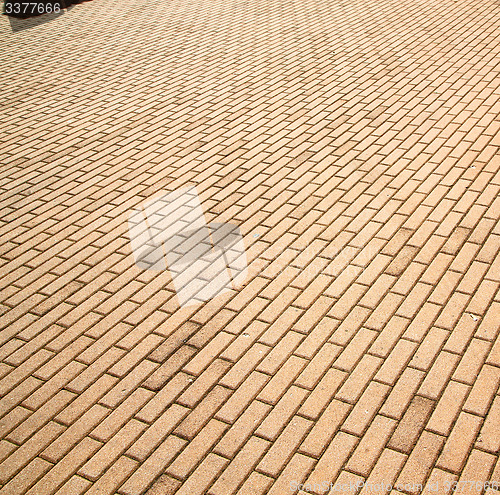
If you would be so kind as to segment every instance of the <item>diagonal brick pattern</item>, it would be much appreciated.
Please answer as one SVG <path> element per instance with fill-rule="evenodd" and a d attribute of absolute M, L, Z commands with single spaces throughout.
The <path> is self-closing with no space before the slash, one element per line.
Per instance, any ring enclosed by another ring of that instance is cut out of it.
<path fill-rule="evenodd" d="M 467 494 L 500 494 L 500 242 L 499 3 L 492 0 L 299 0 L 97 0 L 79 5 L 54 20 L 13 32 L 6 17 L 0 19 L 2 107 L 0 215 L 0 495 L 195 495 L 324 494 L 337 482 L 337 493 L 371 494 L 382 483 L 391 494 L 452 493 L 453 486 Z M 249 274 L 244 286 L 197 306 L 180 307 L 169 271 L 143 271 L 134 264 L 127 231 L 128 213 L 155 194 L 195 185 L 208 221 L 238 224 L 246 246 Z"/>

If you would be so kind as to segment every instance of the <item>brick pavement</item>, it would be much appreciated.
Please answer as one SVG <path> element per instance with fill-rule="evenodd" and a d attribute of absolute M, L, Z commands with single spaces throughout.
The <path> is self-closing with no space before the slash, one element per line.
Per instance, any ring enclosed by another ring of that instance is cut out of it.
<path fill-rule="evenodd" d="M 283 2 L 278 0 L 97 0 L 79 5 L 57 19 L 13 33 L 5 16 L 0 20 L 2 94 L 0 260 L 1 264 L 0 339 L 0 494 L 284 495 L 305 481 L 316 495 L 325 493 L 324 482 L 368 484 L 357 492 L 374 494 L 373 483 L 393 484 L 392 494 L 440 493 L 454 482 L 478 481 L 478 486 L 462 483 L 463 493 L 496 495 L 499 490 L 478 488 L 487 480 L 500 482 L 500 261 L 499 2 L 491 0 L 336 0 Z M 134 266 L 127 231 L 127 213 L 151 195 L 196 185 L 208 221 L 236 223 L 244 235 L 250 273 L 245 285 L 199 306 L 179 307 L 169 272 L 147 272 Z"/>

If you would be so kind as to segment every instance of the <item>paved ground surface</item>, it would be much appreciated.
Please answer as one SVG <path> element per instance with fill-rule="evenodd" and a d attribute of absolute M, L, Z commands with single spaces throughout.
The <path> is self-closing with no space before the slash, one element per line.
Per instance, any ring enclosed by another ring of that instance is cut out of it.
<path fill-rule="evenodd" d="M 305 481 L 304 492 L 326 493 L 324 482 L 395 484 L 394 493 L 444 493 L 454 480 L 464 493 L 500 493 L 482 483 L 500 480 L 500 282 L 499 63 L 499 3 L 491 0 L 248 0 L 94 0 L 48 22 L 32 21 L 27 30 L 1 17 L 0 76 L 2 92 L 0 261 L 1 265 L 0 494 L 243 495 L 285 495 Z M 128 237 L 128 211 L 157 193 L 196 185 L 207 221 L 234 222 L 243 231 L 250 272 L 245 286 L 198 306 L 180 308 L 169 272 L 150 272 L 135 267 Z M 367 485 L 359 493 L 377 493 Z M 345 487 L 332 493 L 352 493 Z"/>

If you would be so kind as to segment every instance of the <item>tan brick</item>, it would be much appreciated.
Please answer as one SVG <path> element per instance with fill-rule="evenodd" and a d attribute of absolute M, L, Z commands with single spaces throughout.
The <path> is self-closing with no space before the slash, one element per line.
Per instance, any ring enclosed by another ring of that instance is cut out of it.
<path fill-rule="evenodd" d="M 89 489 L 87 493 L 91 495 L 110 495 L 115 494 L 118 487 L 129 477 L 131 473 L 137 469 L 138 463 L 130 458 L 122 456 L 111 466 L 104 473 Z"/>
<path fill-rule="evenodd" d="M 415 343 L 401 339 L 396 345 L 389 356 L 385 360 L 383 364 L 376 374 L 374 378 L 379 381 L 390 385 L 394 384 L 405 368 L 414 353 L 416 347 L 417 347 Z"/>
<path fill-rule="evenodd" d="M 468 413 L 462 412 L 459 416 L 447 440 L 443 450 L 437 462 L 436 466 L 458 474 L 464 466 L 468 453 L 472 448 L 482 423 L 481 419 Z"/>
<path fill-rule="evenodd" d="M 30 461 L 62 432 L 64 428 L 56 423 L 51 422 L 36 433 L 5 460 L 0 465 L 0 481 L 3 485 L 20 470 L 26 466 Z"/>
<path fill-rule="evenodd" d="M 252 470 L 268 447 L 268 442 L 264 440 L 255 437 L 251 437 L 223 472 L 215 483 L 207 493 L 214 494 L 224 494 L 235 493 L 237 487 L 248 475 Z"/>
<path fill-rule="evenodd" d="M 71 424 L 94 404 L 116 383 L 117 379 L 108 375 L 104 375 L 100 378 L 84 392 L 78 396 L 60 412 L 56 415 L 55 419 L 67 425 Z"/>
<path fill-rule="evenodd" d="M 396 481 L 395 487 L 401 486 L 407 492 L 414 494 L 421 493 L 423 487 L 438 454 L 443 445 L 444 441 L 440 436 L 424 431 L 418 441 L 411 453 L 403 469 L 399 475 Z"/>
<path fill-rule="evenodd" d="M 453 493 L 453 484 L 458 478 L 454 475 L 445 471 L 436 468 L 432 470 L 432 471 L 424 487 L 422 494 L 428 495 L 437 491 L 446 495 Z"/>
<path fill-rule="evenodd" d="M 375 488 L 390 485 L 394 485 L 397 477 L 407 458 L 404 454 L 388 449 L 384 449 L 381 453 L 366 482 L 359 492 L 360 495 L 367 495 L 374 492 Z"/>
<path fill-rule="evenodd" d="M 233 423 L 255 398 L 266 384 L 269 379 L 267 375 L 257 372 L 253 372 L 238 388 L 216 414 L 216 417 L 229 423 Z"/>
<path fill-rule="evenodd" d="M 500 383 L 500 370 L 494 366 L 484 365 L 481 370 L 471 390 L 463 407 L 464 411 L 465 411 L 485 417 L 487 410 L 488 410 Z"/>
<path fill-rule="evenodd" d="M 500 448 L 500 430 L 499 432 L 500 424 L 500 396 L 496 396 L 485 418 L 483 425 L 476 443 L 476 447 L 494 454 L 499 452 Z"/>
<path fill-rule="evenodd" d="M 77 473 L 93 481 L 97 480 L 111 464 L 121 456 L 127 449 L 139 436 L 147 426 L 142 423 L 132 419 L 112 437 L 105 444 L 85 465 L 81 467 Z"/>
<path fill-rule="evenodd" d="M 142 492 L 152 484 L 159 474 L 163 472 L 166 467 L 176 455 L 182 449 L 186 442 L 178 437 L 172 436 L 168 436 L 140 466 L 127 480 L 120 488 L 120 492 L 129 495 L 134 495 Z"/>
<path fill-rule="evenodd" d="M 296 348 L 304 338 L 304 335 L 297 332 L 288 331 L 283 337 L 266 356 L 259 364 L 256 369 L 264 373 L 271 375 L 275 374 L 279 369 L 287 360 Z"/>
<path fill-rule="evenodd" d="M 128 398 L 109 414 L 92 432 L 92 436 L 101 440 L 102 441 L 106 441 L 115 433 L 153 396 L 152 392 L 139 388 L 132 393 Z"/>
<path fill-rule="evenodd" d="M 409 364 L 410 366 L 424 371 L 428 370 L 440 351 L 444 343 L 449 336 L 449 332 L 436 328 L 431 328 L 420 345 L 419 346 Z"/>
<path fill-rule="evenodd" d="M 332 334 L 339 323 L 337 320 L 327 317 L 325 317 L 316 324 L 308 335 L 294 353 L 299 356 L 303 357 L 307 359 L 312 359 L 316 353 Z"/>
<path fill-rule="evenodd" d="M 86 437 L 63 457 L 59 463 L 55 466 L 37 483 L 27 492 L 31 495 L 40 494 L 50 494 L 64 483 L 68 478 L 74 474 L 81 464 L 91 457 L 96 450 L 100 447 L 100 443 L 90 438 Z"/>
<path fill-rule="evenodd" d="M 137 412 L 135 416 L 138 419 L 150 423 L 154 421 L 175 400 L 190 383 L 188 374 L 178 373 Z"/>
<path fill-rule="evenodd" d="M 291 489 L 291 485 L 296 486 L 304 481 L 308 473 L 314 464 L 314 460 L 307 456 L 300 454 L 295 454 L 272 486 L 267 495 L 281 495 L 284 493 L 294 493 Z"/>
<path fill-rule="evenodd" d="M 381 359 L 373 356 L 365 355 L 358 363 L 355 369 L 350 374 L 340 389 L 336 394 L 335 397 L 348 402 L 354 403 L 358 400 L 366 386 L 373 377 L 374 376 L 382 361 Z"/>
<path fill-rule="evenodd" d="M 338 432 L 334 437 L 332 441 L 317 463 L 314 469 L 308 477 L 305 483 L 316 483 L 317 485 L 330 480 L 336 479 L 345 461 L 349 458 L 357 443 L 357 438 L 342 432 Z M 315 491 L 321 495 L 327 492 L 328 488 L 326 490 L 322 489 Z"/>
<path fill-rule="evenodd" d="M 256 434 L 270 440 L 275 440 L 282 429 L 298 409 L 309 392 L 299 387 L 291 386 L 279 401 L 274 406 L 271 412 L 262 423 L 256 431 Z"/>
<path fill-rule="evenodd" d="M 438 356 L 420 387 L 418 392 L 419 394 L 434 400 L 440 395 L 446 384 L 453 372 L 459 359 L 456 355 L 443 351 Z"/>
<path fill-rule="evenodd" d="M 373 419 L 387 396 L 389 392 L 389 387 L 385 385 L 375 382 L 371 382 L 354 406 L 351 412 L 342 425 L 342 430 L 360 437 Z"/>
<path fill-rule="evenodd" d="M 329 404 L 315 423 L 312 429 L 301 445 L 300 450 L 307 454 L 318 458 L 324 449 L 329 443 L 338 430 L 350 410 L 350 406 L 344 403 L 334 399 Z"/>
<path fill-rule="evenodd" d="M 177 478 L 185 479 L 196 466 L 207 454 L 211 449 L 217 440 L 222 436 L 229 426 L 219 421 L 215 420 L 211 420 L 191 441 L 182 452 L 168 468 L 166 472 L 171 474 Z"/>
<path fill-rule="evenodd" d="M 374 331 L 363 328 L 361 328 L 334 362 L 333 366 L 344 371 L 350 371 L 355 368 L 357 364 L 378 334 Z"/>
<path fill-rule="evenodd" d="M 76 393 L 81 393 L 94 382 L 126 353 L 123 350 L 113 347 L 104 354 L 90 366 L 71 381 L 67 386 L 68 389 Z"/>
<path fill-rule="evenodd" d="M 420 384 L 424 378 L 425 374 L 417 370 L 408 367 L 402 374 L 396 383 L 381 409 L 380 413 L 396 419 L 400 419 L 412 399 Z"/>
<path fill-rule="evenodd" d="M 252 346 L 222 378 L 219 383 L 224 386 L 235 389 L 254 371 L 257 365 L 267 354 L 271 350 L 270 347 L 257 343 Z"/>
<path fill-rule="evenodd" d="M 167 495 L 175 493 L 176 489 L 177 491 L 181 485 L 181 482 L 169 476 L 165 475 L 161 475 L 153 484 L 146 493 L 146 495 Z"/>
<path fill-rule="evenodd" d="M 177 427 L 174 431 L 175 434 L 187 439 L 192 439 L 201 429 L 227 399 L 230 395 L 230 391 L 226 388 L 217 385 L 203 399 L 187 416 Z"/>
<path fill-rule="evenodd" d="M 470 314 L 464 313 L 460 318 L 451 333 L 442 350 L 463 354 L 480 322 L 474 320 Z"/>
<path fill-rule="evenodd" d="M 36 458 L 25 467 L 23 471 L 10 480 L 0 491 L 0 494 L 3 490 L 3 495 L 6 495 L 10 493 L 26 493 L 30 486 L 46 474 L 53 466 L 52 464 L 39 458 Z"/>
<path fill-rule="evenodd" d="M 270 448 L 262 460 L 256 468 L 272 477 L 276 477 L 289 460 L 297 447 L 305 436 L 312 425 L 312 422 L 298 416 L 292 418 L 286 427 Z"/>
<path fill-rule="evenodd" d="M 321 295 L 302 315 L 293 326 L 294 330 L 304 333 L 308 333 L 313 329 L 314 329 L 327 313 L 334 303 L 334 300 L 330 297 L 326 297 L 325 295 Z M 336 322 L 332 318 L 329 323 Z"/>
<path fill-rule="evenodd" d="M 466 351 L 452 377 L 455 380 L 471 385 L 474 383 L 491 347 L 489 343 L 478 339 L 473 339 L 469 344 Z"/>
<path fill-rule="evenodd" d="M 500 283 L 488 280 L 483 280 L 476 291 L 474 295 L 467 306 L 467 312 L 478 315 L 484 314 L 490 303 L 494 297 L 498 294 L 499 284 Z"/>
<path fill-rule="evenodd" d="M 63 485 L 54 493 L 57 495 L 62 495 L 66 493 L 72 493 L 76 495 L 82 494 L 87 491 L 87 489 L 93 484 L 80 476 L 74 475 Z"/>
<path fill-rule="evenodd" d="M 468 386 L 451 380 L 446 387 L 442 395 L 439 399 L 426 427 L 430 431 L 440 434 L 444 436 L 448 436 L 454 423 L 458 416 L 470 390 Z"/>
<path fill-rule="evenodd" d="M 5 437 L 7 439 L 19 444 L 23 443 L 34 433 L 40 428 L 41 428 L 51 419 L 52 419 L 59 410 L 64 407 L 74 398 L 75 395 L 65 390 L 62 390 L 51 399 L 47 401 L 44 405 L 34 412 L 18 426 Z"/>
<path fill-rule="evenodd" d="M 496 460 L 495 456 L 474 449 L 471 453 L 458 481 L 458 487 L 463 487 L 465 493 L 480 495 L 482 492 L 486 482 L 491 480 L 490 473 Z M 469 481 L 475 481 L 480 483 L 469 484 Z"/>
<path fill-rule="evenodd" d="M 300 358 L 296 356 L 291 356 L 274 375 L 264 388 L 258 395 L 258 399 L 272 404 L 276 404 L 287 388 L 293 383 L 296 378 L 304 368 L 307 363 L 305 359 Z"/>
<path fill-rule="evenodd" d="M 312 419 L 316 419 L 323 409 L 331 400 L 339 389 L 348 375 L 344 372 L 334 369 L 330 369 L 316 386 L 314 390 L 304 402 L 299 411 L 300 414 Z"/>
<path fill-rule="evenodd" d="M 252 472 L 248 478 L 239 490 L 238 489 L 237 495 L 262 495 L 267 494 L 271 485 L 273 481 L 273 479 L 255 472 Z"/>
<path fill-rule="evenodd" d="M 295 384 L 303 388 L 312 389 L 319 383 L 325 372 L 332 364 L 341 351 L 341 347 L 327 343 L 325 343 L 305 368 L 295 381 Z"/>
<path fill-rule="evenodd" d="M 396 421 L 380 416 L 376 416 L 352 455 L 346 465 L 346 468 L 362 476 L 367 477 L 372 470 L 381 452 L 396 426 Z"/>
<path fill-rule="evenodd" d="M 99 405 L 95 405 L 78 419 L 45 449 L 41 455 L 46 459 L 55 463 L 61 459 L 71 448 L 79 442 L 98 424 L 108 415 L 109 411 L 105 408 Z"/>
<path fill-rule="evenodd" d="M 247 407 L 245 411 L 231 427 L 216 446 L 213 451 L 229 458 L 233 457 L 243 444 L 257 428 L 260 424 L 262 420 L 271 410 L 271 406 L 258 401 L 254 401 Z"/>
<path fill-rule="evenodd" d="M 409 406 L 391 438 L 388 447 L 393 448 L 404 453 L 409 454 L 420 435 L 427 421 L 434 406 L 434 402 L 423 397 L 415 396 Z"/>
<path fill-rule="evenodd" d="M 151 390 L 157 391 L 163 388 L 168 381 L 184 366 L 196 352 L 194 348 L 189 346 L 182 346 L 164 363 L 158 368 L 143 382 L 142 386 Z"/>

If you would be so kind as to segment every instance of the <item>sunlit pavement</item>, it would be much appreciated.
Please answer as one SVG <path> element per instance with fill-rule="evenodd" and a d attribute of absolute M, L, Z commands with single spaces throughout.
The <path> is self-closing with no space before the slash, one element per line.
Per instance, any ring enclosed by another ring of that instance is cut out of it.
<path fill-rule="evenodd" d="M 1 129 L 0 250 L 0 377 L 0 494 L 244 495 L 307 493 L 376 493 L 376 485 L 395 494 L 467 493 L 497 495 L 500 482 L 500 268 L 499 3 L 492 0 L 300 0 L 96 0 L 77 5 L 59 17 L 13 24 L 3 15 L 0 20 Z M 246 281 L 194 304 L 181 304 L 169 269 L 152 270 L 136 263 L 129 238 L 129 214 L 159 196 L 194 186 L 206 224 L 230 224 L 241 231 L 246 257 Z"/>

